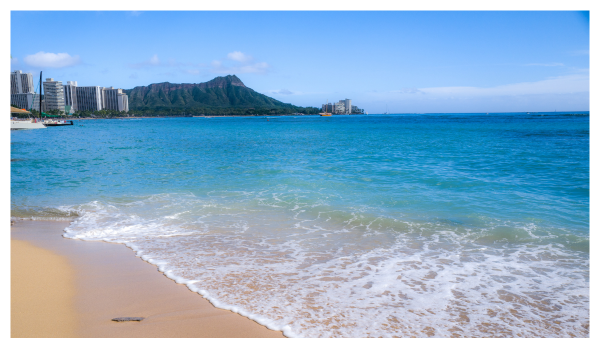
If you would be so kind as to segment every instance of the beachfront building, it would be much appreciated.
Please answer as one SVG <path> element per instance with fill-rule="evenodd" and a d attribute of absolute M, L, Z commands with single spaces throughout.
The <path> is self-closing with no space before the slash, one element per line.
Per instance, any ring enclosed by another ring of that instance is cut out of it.
<path fill-rule="evenodd" d="M 359 109 L 355 106 L 351 106 L 351 99 L 346 99 L 344 100 L 340 100 L 336 103 L 330 104 L 323 104 L 322 107 L 322 111 L 325 112 L 325 111 L 329 112 L 333 114 L 344 115 L 349 115 L 353 113 Z"/>
<path fill-rule="evenodd" d="M 34 91 L 33 78 L 31 73 L 23 73 L 19 70 L 10 73 L 11 83 L 11 104 L 18 107 L 22 109 L 31 109 L 33 102 Z"/>
<path fill-rule="evenodd" d="M 334 113 L 335 107 L 335 105 L 330 103 L 326 104 L 323 104 L 322 107 L 322 112 Z"/>
<path fill-rule="evenodd" d="M 78 110 L 77 97 L 77 81 L 67 81 L 67 85 L 63 85 L 64 92 L 65 110 L 66 113 L 71 114 Z"/>
<path fill-rule="evenodd" d="M 128 100 L 127 96 L 122 89 L 116 89 L 112 87 L 102 87 L 102 93 L 103 109 L 110 110 L 122 111 L 129 112 L 128 104 Z"/>
<path fill-rule="evenodd" d="M 64 89 L 61 81 L 56 81 L 52 78 L 48 78 L 43 82 L 44 94 L 44 100 L 46 104 L 46 108 L 49 110 L 57 110 L 65 112 L 65 100 Z"/>
<path fill-rule="evenodd" d="M 128 100 L 128 96 L 124 93 L 120 92 L 117 96 L 118 107 L 118 111 L 122 111 L 127 112 L 129 111 Z"/>
<path fill-rule="evenodd" d="M 77 86 L 76 89 L 77 111 L 98 111 L 103 109 L 102 90 L 103 87 L 95 86 Z"/>
<path fill-rule="evenodd" d="M 10 73 L 11 79 L 11 95 L 14 94 L 33 93 L 34 91 L 33 77 L 31 73 L 23 73 L 20 69 Z"/>
<path fill-rule="evenodd" d="M 39 110 L 39 95 L 34 93 L 22 93 L 20 94 L 11 94 L 11 104 L 20 108 L 28 110 L 33 109 Z"/>
<path fill-rule="evenodd" d="M 345 114 L 345 104 L 343 100 L 340 100 L 340 101 L 334 104 L 334 113 L 340 115 Z"/>

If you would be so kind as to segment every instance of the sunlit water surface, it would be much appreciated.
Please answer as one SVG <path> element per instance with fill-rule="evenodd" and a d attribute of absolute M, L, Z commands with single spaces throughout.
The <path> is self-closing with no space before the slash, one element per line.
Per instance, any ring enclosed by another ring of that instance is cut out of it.
<path fill-rule="evenodd" d="M 212 301 L 216 306 L 236 311 L 291 337 L 579 337 L 589 335 L 589 113 L 563 114 L 453 114 L 312 117 L 186 118 L 82 121 L 73 126 L 11 132 L 11 204 L 13 217 L 72 220 L 65 237 L 124 243 L 169 276 Z"/>

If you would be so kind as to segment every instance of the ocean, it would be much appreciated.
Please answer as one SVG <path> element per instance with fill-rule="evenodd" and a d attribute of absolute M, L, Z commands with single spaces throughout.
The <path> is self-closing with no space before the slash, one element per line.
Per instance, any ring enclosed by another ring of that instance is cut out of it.
<path fill-rule="evenodd" d="M 187 118 L 167 118 L 76 121 L 74 126 L 11 132 L 11 212 L 13 217 L 45 220 L 71 220 L 65 238 L 123 243 L 171 278 L 198 293 L 218 307 L 237 312 L 290 337 L 575 337 L 589 336 L 589 112 L 577 113 L 441 114 Z"/>

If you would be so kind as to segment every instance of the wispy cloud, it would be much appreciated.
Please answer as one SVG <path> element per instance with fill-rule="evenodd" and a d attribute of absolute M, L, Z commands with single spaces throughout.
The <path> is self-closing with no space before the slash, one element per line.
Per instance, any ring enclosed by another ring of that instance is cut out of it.
<path fill-rule="evenodd" d="M 148 60 L 146 60 L 138 63 L 130 64 L 129 66 L 130 68 L 139 69 L 153 67 L 160 66 L 161 64 L 157 54 L 155 54 Z"/>
<path fill-rule="evenodd" d="M 134 72 L 135 73 L 130 74 L 129 78 L 134 79 L 138 79 L 138 74 Z"/>
<path fill-rule="evenodd" d="M 14 57 L 11 57 L 11 65 L 15 65 L 19 64 L 19 62 L 18 58 Z"/>
<path fill-rule="evenodd" d="M 132 16 L 135 16 L 136 17 L 141 15 L 143 13 L 140 11 L 132 11 L 128 13 Z"/>
<path fill-rule="evenodd" d="M 535 66 L 552 67 L 561 67 L 565 65 L 562 63 L 554 62 L 552 63 L 535 63 L 525 64 L 525 66 Z"/>
<path fill-rule="evenodd" d="M 489 87 L 445 87 L 413 88 L 391 91 L 384 93 L 375 93 L 372 95 L 387 95 L 392 94 L 396 95 L 411 94 L 424 94 L 417 96 L 423 100 L 439 98 L 452 98 L 459 99 L 479 97 L 520 96 L 526 95 L 555 94 L 567 94 L 589 92 L 589 73 L 578 73 L 569 75 L 553 77 L 539 81 L 533 82 L 526 82 Z M 416 96 L 402 96 L 408 99 L 409 97 L 418 98 Z"/>
<path fill-rule="evenodd" d="M 265 62 L 255 62 L 253 57 L 239 51 L 235 51 L 227 54 L 226 60 L 214 60 L 211 64 L 211 72 L 221 74 L 230 74 L 251 73 L 264 74 L 268 72 L 270 65 Z"/>
<path fill-rule="evenodd" d="M 78 55 L 72 56 L 66 53 L 48 53 L 41 51 L 35 54 L 26 56 L 24 59 L 25 63 L 31 66 L 43 68 L 62 68 L 76 65 L 81 63 L 80 57 Z"/>
<path fill-rule="evenodd" d="M 267 91 L 272 94 L 287 95 L 291 95 L 295 94 L 295 93 L 287 89 L 277 89 L 279 90 L 275 90 Z"/>
<path fill-rule="evenodd" d="M 404 89 L 390 91 L 393 93 L 410 94 L 423 94 L 425 93 L 416 88 L 402 88 Z"/>
<path fill-rule="evenodd" d="M 233 51 L 235 52 L 228 53 L 227 57 L 228 59 L 240 62 L 248 62 L 252 61 L 253 58 L 250 56 L 243 53 L 239 51 Z"/>

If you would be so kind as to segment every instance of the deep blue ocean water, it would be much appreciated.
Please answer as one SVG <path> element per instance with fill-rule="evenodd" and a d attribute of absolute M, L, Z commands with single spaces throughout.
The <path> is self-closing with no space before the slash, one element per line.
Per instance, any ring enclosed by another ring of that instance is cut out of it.
<path fill-rule="evenodd" d="M 413 114 L 406 115 L 186 118 L 75 121 L 75 126 L 11 132 L 11 207 L 13 217 L 72 220 L 65 237 L 123 242 L 170 276 L 206 297 L 217 306 L 239 312 L 292 337 L 485 336 L 569 337 L 589 334 L 589 113 Z"/>

